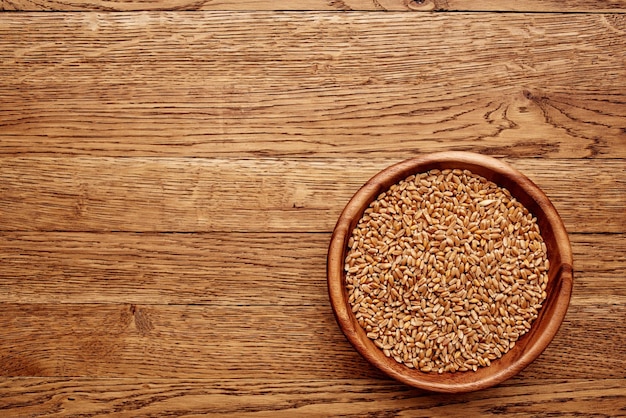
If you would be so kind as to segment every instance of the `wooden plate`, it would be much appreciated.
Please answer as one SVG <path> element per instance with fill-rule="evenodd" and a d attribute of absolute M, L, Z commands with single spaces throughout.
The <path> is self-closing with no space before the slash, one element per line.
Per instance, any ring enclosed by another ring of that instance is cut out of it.
<path fill-rule="evenodd" d="M 518 373 L 538 357 L 552 340 L 564 318 L 569 303 L 573 282 L 572 251 L 566 230 L 555 208 L 543 192 L 528 178 L 507 164 L 494 158 L 469 152 L 442 152 L 422 156 L 404 161 L 387 168 L 372 178 L 354 195 L 341 214 L 334 230 L 329 247 L 327 263 L 327 277 L 330 300 L 337 321 L 344 334 L 359 353 L 372 364 L 391 377 L 412 386 L 432 391 L 454 393 L 473 391 L 496 385 Z M 384 355 L 366 335 L 350 309 L 345 281 L 344 262 L 347 251 L 347 244 L 354 228 L 365 210 L 376 197 L 391 186 L 411 175 L 434 169 L 455 169 L 467 169 L 505 188 L 537 218 L 541 233 L 547 248 L 550 265 L 546 299 L 530 330 L 518 340 L 515 346 L 500 359 L 491 362 L 491 366 L 479 368 L 476 372 L 436 373 L 426 373 L 407 367 Z"/>

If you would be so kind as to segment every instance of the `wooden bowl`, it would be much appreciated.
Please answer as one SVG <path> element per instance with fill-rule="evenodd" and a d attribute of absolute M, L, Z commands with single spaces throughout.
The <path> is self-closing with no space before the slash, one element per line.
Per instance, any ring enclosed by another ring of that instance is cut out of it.
<path fill-rule="evenodd" d="M 555 208 L 543 192 L 528 178 L 507 164 L 494 158 L 467 152 L 441 152 L 410 159 L 389 167 L 373 177 L 354 195 L 341 214 L 334 230 L 329 247 L 327 263 L 327 279 L 331 305 L 340 328 L 357 351 L 372 364 L 389 376 L 408 385 L 435 392 L 457 393 L 479 390 L 498 384 L 518 373 L 539 356 L 552 340 L 564 318 L 569 303 L 573 282 L 572 251 L 566 230 Z M 514 347 L 499 359 L 492 361 L 490 366 L 482 367 L 475 371 L 448 373 L 425 373 L 398 363 L 392 358 L 388 358 L 366 335 L 365 331 L 360 327 L 350 307 L 345 282 L 344 262 L 348 248 L 347 243 L 357 223 L 370 203 L 391 186 L 411 175 L 434 169 L 455 169 L 467 169 L 505 188 L 537 218 L 541 233 L 547 248 L 550 265 L 548 276 L 547 297 L 529 331 L 519 339 Z"/>

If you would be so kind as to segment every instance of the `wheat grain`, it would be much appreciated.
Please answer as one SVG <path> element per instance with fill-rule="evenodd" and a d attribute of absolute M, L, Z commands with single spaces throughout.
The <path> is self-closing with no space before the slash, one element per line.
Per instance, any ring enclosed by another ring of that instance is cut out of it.
<path fill-rule="evenodd" d="M 466 170 L 432 170 L 426 173 L 410 176 L 380 195 L 365 211 L 349 239 L 345 264 L 348 299 L 359 324 L 385 355 L 411 368 L 438 373 L 475 370 L 479 367 L 486 367 L 514 347 L 517 340 L 527 333 L 546 296 L 549 265 L 546 246 L 541 237 L 536 220 L 507 190 Z"/>

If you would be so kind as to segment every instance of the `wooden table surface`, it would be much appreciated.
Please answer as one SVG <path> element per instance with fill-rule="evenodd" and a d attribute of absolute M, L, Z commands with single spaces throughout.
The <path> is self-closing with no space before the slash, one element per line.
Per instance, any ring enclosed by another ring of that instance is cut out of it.
<path fill-rule="evenodd" d="M 626 416 L 626 1 L 372 0 L 321 1 L 173 0 L 0 0 L 0 228 L 0 416 L 272 416 L 494 416 Z M 348 343 L 333 318 L 325 282 L 326 253 L 334 223 L 352 194 L 377 171 L 406 158 L 439 150 L 469 150 L 502 158 L 529 176 L 548 194 L 564 220 L 574 250 L 575 284 L 568 315 L 554 341 L 524 372 L 495 388 L 457 396 L 426 393 L 392 381 L 367 364 Z"/>

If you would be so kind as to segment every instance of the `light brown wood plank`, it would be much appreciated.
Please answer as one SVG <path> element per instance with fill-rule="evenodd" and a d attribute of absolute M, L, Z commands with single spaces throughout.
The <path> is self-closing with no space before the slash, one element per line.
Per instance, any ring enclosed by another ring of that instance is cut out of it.
<path fill-rule="evenodd" d="M 290 379 L 377 377 L 381 374 L 365 362 L 349 344 L 339 329 L 328 305 L 299 307 L 270 305 L 263 306 L 124 305 L 102 304 L 3 304 L 0 333 L 0 376 L 42 376 L 132 377 L 243 378 L 253 376 L 279 376 Z M 522 379 L 626 378 L 626 349 L 622 336 L 626 330 L 626 304 L 623 299 L 614 303 L 572 304 L 562 327 L 545 353 L 521 374 Z"/>
<path fill-rule="evenodd" d="M 1 315 L 3 326 L 0 330 L 0 376 L 174 377 L 183 376 L 191 378 L 220 378 L 225 376 L 240 378 L 256 375 L 304 378 L 335 376 L 351 377 L 376 374 L 370 368 L 348 344 L 335 323 L 329 306 L 287 307 L 268 306 L 258 307 L 210 307 L 192 306 L 85 304 L 58 305 L 4 304 Z M 351 371 L 337 371 L 338 365 L 348 365 Z"/>
<path fill-rule="evenodd" d="M 259 159 L 249 160 L 169 158 L 121 158 L 5 157 L 0 160 L 0 208 L 1 230 L 94 231 L 164 231 L 187 232 L 210 231 L 275 232 L 329 232 L 352 195 L 374 174 L 399 160 L 317 159 Z M 569 160 L 520 159 L 509 161 L 538 184 L 552 200 L 562 217 L 569 232 L 625 232 L 626 218 L 626 160 L 590 160 L 583 163 Z"/>
<path fill-rule="evenodd" d="M 54 302 L 116 302 L 174 304 L 246 305 L 322 305 L 328 302 L 325 280 L 326 253 L 331 234 L 156 234 L 44 233 L 1 233 L 0 238 L 0 253 L 3 259 L 0 265 L 0 301 L 37 303 Z"/>
<path fill-rule="evenodd" d="M 516 386 L 505 385 L 475 393 L 451 396 L 425 393 L 390 381 L 358 379 L 324 379 L 296 380 L 269 378 L 198 380 L 172 379 L 73 379 L 14 378 L 0 380 L 0 412 L 23 416 L 105 416 L 112 413 L 119 417 L 161 416 L 166 413 L 175 416 L 243 416 L 266 417 L 325 416 L 332 410 L 341 411 L 342 416 L 387 416 L 391 410 L 397 416 L 459 417 L 476 416 L 489 417 L 507 415 L 540 416 L 577 416 L 581 414 L 609 416 L 618 416 L 625 413 L 626 393 L 623 379 L 553 380 L 536 381 Z"/>
<path fill-rule="evenodd" d="M 336 1 L 316 0 L 265 0 L 261 1 L 241 0 L 155 0 L 149 1 L 93 0 L 84 1 L 74 0 L 0 0 L 0 10 L 44 11 L 107 11 L 184 10 L 216 10 L 249 11 L 271 10 L 275 11 L 288 10 L 311 11 L 509 11 L 554 12 L 625 12 L 626 4 L 623 0 L 599 0 L 591 3 L 580 0 L 559 1 L 555 0 L 529 0 L 522 2 L 504 2 L 497 0 L 347 0 Z"/>
<path fill-rule="evenodd" d="M 577 158 L 583 157 L 626 158 L 626 94 L 623 87 L 626 76 L 626 25 L 623 15 L 495 14 L 324 13 L 244 13 L 202 12 L 190 13 L 103 13 L 3 14 L 0 33 L 0 154 L 62 153 L 71 155 L 248 157 L 267 156 L 376 157 L 399 158 L 420 152 L 455 149 L 518 157 Z"/>
<path fill-rule="evenodd" d="M 0 233 L 0 303 L 106 303 L 240 305 L 259 305 L 324 306 L 328 304 L 325 270 L 326 254 L 331 234 L 261 234 L 257 233 L 215 234 L 36 233 Z M 575 263 L 575 283 L 573 303 L 577 305 L 626 302 L 626 289 L 623 282 L 623 273 L 626 268 L 626 234 L 571 234 Z"/>

